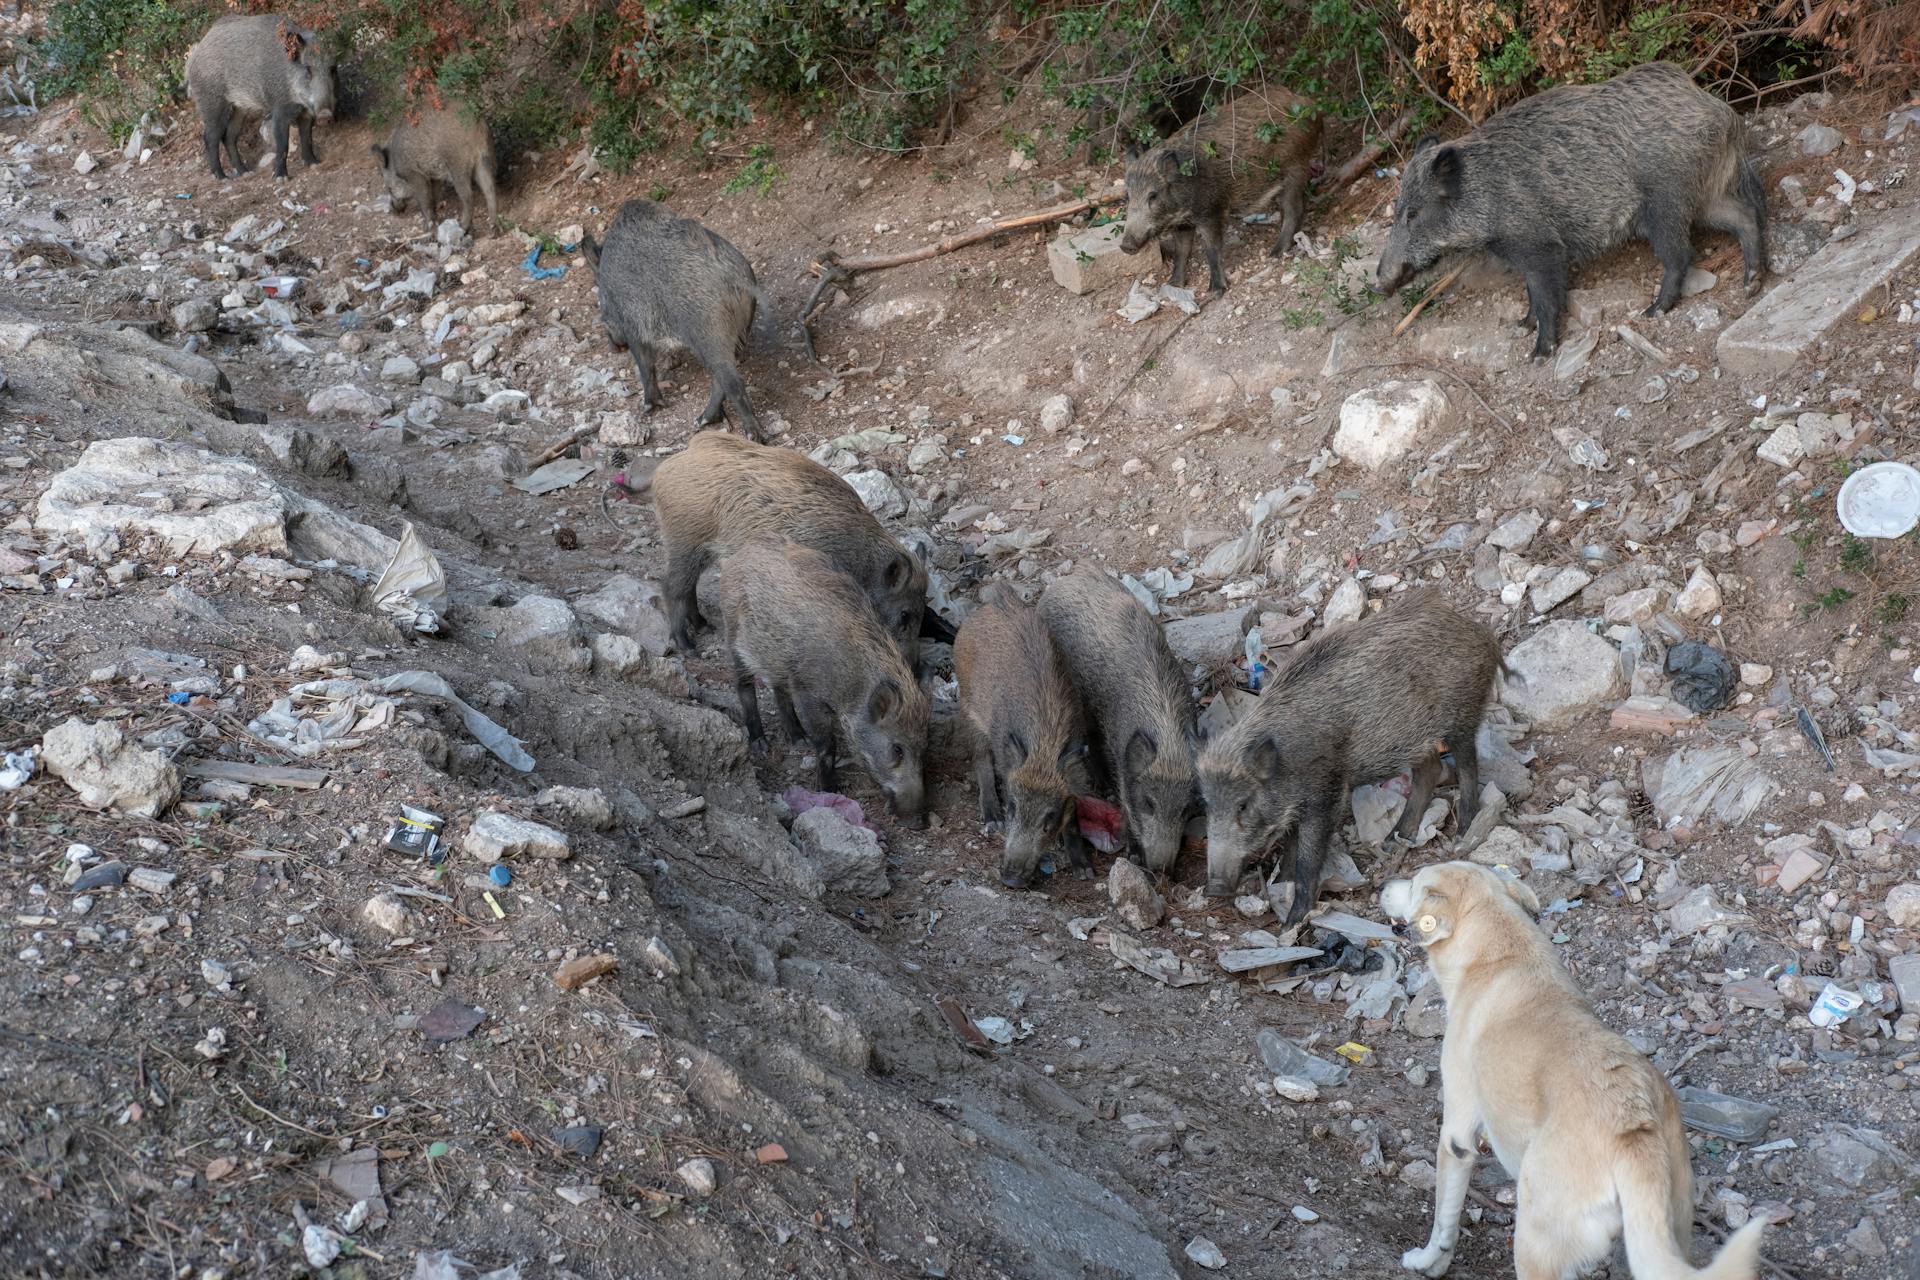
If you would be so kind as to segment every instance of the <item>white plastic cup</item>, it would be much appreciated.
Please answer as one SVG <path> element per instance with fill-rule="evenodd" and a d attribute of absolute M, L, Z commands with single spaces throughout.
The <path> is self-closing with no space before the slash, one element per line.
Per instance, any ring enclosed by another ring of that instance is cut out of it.
<path fill-rule="evenodd" d="M 1920 471 L 1899 462 L 1878 462 L 1859 469 L 1846 478 L 1836 498 L 1837 513 L 1842 524 L 1851 533 L 1860 538 L 1891 539 L 1902 537 L 1920 523 Z"/>

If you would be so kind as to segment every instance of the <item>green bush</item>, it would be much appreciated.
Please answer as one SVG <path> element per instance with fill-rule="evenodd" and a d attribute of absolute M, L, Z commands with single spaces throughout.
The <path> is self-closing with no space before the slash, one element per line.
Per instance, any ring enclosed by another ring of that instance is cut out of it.
<path fill-rule="evenodd" d="M 210 6 L 177 0 L 62 0 L 48 12 L 46 37 L 36 51 L 45 98 L 69 94 L 81 95 L 83 118 L 119 143 L 133 130 L 142 115 L 164 107 L 184 94 L 184 55 L 212 19 Z"/>

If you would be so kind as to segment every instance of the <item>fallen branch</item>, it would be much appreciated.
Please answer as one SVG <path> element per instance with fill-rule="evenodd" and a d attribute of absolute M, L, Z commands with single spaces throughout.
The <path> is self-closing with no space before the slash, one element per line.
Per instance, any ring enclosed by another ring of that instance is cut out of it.
<path fill-rule="evenodd" d="M 558 458 L 570 449 L 596 433 L 599 429 L 597 425 L 577 428 L 546 449 L 531 462 L 529 470 L 535 469 Z"/>
<path fill-rule="evenodd" d="M 843 259 L 831 252 L 822 255 L 809 269 L 816 274 L 826 275 L 842 271 L 848 276 L 905 265 L 943 255 L 1013 230 L 1061 220 L 1123 201 L 1125 195 L 1116 193 L 1108 196 L 1084 199 L 1038 212 L 1000 220 L 948 238 L 934 244 L 895 254 Z"/>
<path fill-rule="evenodd" d="M 1392 336 L 1398 337 L 1410 326 L 1431 301 L 1455 281 L 1464 272 L 1465 262 L 1457 265 L 1430 287 L 1393 329 Z"/>
<path fill-rule="evenodd" d="M 829 285 L 849 283 L 857 275 L 927 260 L 994 238 L 1007 232 L 1062 220 L 1125 201 L 1124 194 L 1116 194 L 1079 200 L 1038 212 L 999 220 L 935 243 L 899 253 L 843 259 L 831 251 L 821 254 L 808 269 L 819 278 L 798 319 L 810 360 L 819 363 L 808 322 Z"/>
<path fill-rule="evenodd" d="M 1346 187 L 1373 165 L 1389 147 L 1397 143 L 1411 127 L 1415 118 L 1415 112 L 1409 109 L 1391 123 L 1384 132 L 1365 146 L 1324 181 L 1318 194 L 1327 195 Z"/>

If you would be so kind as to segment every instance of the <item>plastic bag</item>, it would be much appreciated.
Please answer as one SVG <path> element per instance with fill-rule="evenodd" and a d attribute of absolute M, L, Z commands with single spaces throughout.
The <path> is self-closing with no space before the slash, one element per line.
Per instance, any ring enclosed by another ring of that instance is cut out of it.
<path fill-rule="evenodd" d="M 408 521 L 386 567 L 374 585 L 372 594 L 375 607 L 417 631 L 431 633 L 439 631 L 441 615 L 447 607 L 449 595 L 445 574 L 436 557 Z"/>
<path fill-rule="evenodd" d="M 1645 790 L 1664 823 L 1692 822 L 1711 812 L 1729 826 L 1747 822 L 1765 801 L 1782 789 L 1735 745 L 1698 749 L 1682 749 L 1642 767 Z"/>
<path fill-rule="evenodd" d="M 1722 651 L 1698 641 L 1684 641 L 1671 647 L 1666 654 L 1665 671 L 1673 677 L 1672 696 L 1690 711 L 1706 714 L 1719 710 L 1730 702 L 1737 683 L 1734 668 Z"/>

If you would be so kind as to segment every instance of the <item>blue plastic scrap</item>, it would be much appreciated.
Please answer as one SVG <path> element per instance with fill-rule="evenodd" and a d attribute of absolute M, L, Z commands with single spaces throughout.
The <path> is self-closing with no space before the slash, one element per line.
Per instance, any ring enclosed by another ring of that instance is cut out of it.
<path fill-rule="evenodd" d="M 536 281 L 564 276 L 567 268 L 564 264 L 550 267 L 538 266 L 542 251 L 542 245 L 536 244 L 530 250 L 522 265 L 531 279 Z"/>

